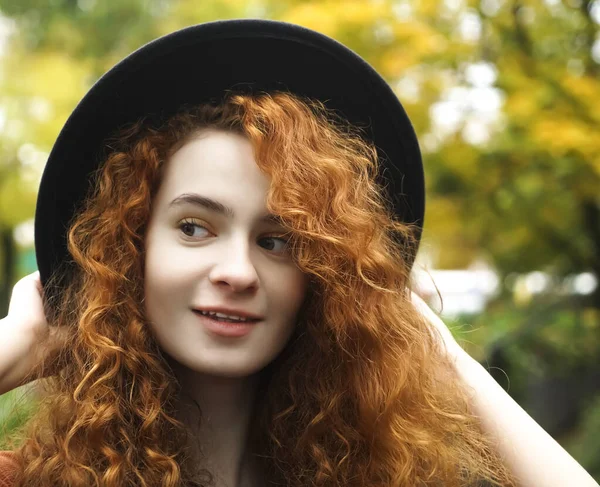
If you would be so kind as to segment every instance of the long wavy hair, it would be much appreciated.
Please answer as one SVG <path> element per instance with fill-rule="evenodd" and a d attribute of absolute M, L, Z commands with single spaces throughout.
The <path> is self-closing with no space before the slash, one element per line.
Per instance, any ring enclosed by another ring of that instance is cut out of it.
<path fill-rule="evenodd" d="M 251 428 L 252 453 L 264 471 L 264 485 L 299 487 L 362 487 L 516 485 L 470 405 L 469 392 L 450 363 L 436 333 L 415 308 L 410 299 L 410 267 L 415 251 L 415 227 L 396 220 L 388 200 L 375 180 L 379 163 L 376 150 L 358 131 L 318 102 L 283 93 L 231 94 L 219 103 L 190 107 L 160 125 L 144 119 L 122 130 L 108 143 L 111 150 L 96 175 L 94 189 L 74 217 L 67 236 L 74 265 L 68 283 L 48 306 L 49 324 L 70 330 L 67 346 L 31 374 L 41 387 L 40 408 L 17 436 L 16 457 L 21 467 L 18 486 L 122 487 L 127 486 L 210 486 L 215 480 L 208 468 L 193 468 L 190 455 L 191 432 L 176 416 L 176 401 L 184 392 L 152 333 L 144 309 L 144 236 L 162 171 L 171 154 L 205 128 L 241 133 L 252 143 L 259 168 L 272 178 L 267 200 L 268 211 L 280 216 L 290 230 L 292 255 L 299 268 L 310 277 L 309 290 L 294 334 L 281 354 L 263 370 Z"/>

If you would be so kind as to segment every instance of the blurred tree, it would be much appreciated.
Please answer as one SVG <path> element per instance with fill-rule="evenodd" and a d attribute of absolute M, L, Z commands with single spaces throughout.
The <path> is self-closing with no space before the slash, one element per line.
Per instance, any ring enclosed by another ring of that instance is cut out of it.
<path fill-rule="evenodd" d="M 458 208 L 459 218 L 451 222 L 452 234 L 463 238 L 476 248 L 485 249 L 497 267 L 505 273 L 545 269 L 556 275 L 591 270 L 600 281 L 600 154 L 600 87 L 598 63 L 600 59 L 598 28 L 600 3 L 589 1 L 552 2 L 518 1 L 470 2 L 471 13 L 481 26 L 475 61 L 495 76 L 502 100 L 502 115 L 487 140 L 475 145 L 476 151 L 466 147 L 472 127 L 467 119 L 450 143 L 445 143 L 431 156 L 432 192 L 453 202 Z M 473 63 L 457 68 L 456 76 L 477 96 L 477 79 L 472 79 Z M 600 309 L 600 285 L 590 303 Z"/>
<path fill-rule="evenodd" d="M 6 314 L 10 290 L 15 279 L 17 249 L 13 237 L 15 226 L 33 216 L 39 181 L 49 150 L 57 134 L 57 130 L 64 122 L 77 100 L 77 96 L 84 87 L 82 79 L 86 72 L 69 58 L 51 51 L 27 52 L 15 43 L 2 59 L 2 66 L 5 75 L 0 78 L 0 111 L 3 127 L 0 137 L 0 224 L 2 267 L 0 294 L 0 317 Z"/>

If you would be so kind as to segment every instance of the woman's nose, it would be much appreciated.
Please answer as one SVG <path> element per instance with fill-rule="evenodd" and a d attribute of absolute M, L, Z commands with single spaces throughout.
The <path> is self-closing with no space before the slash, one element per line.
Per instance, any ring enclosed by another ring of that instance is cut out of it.
<path fill-rule="evenodd" d="M 215 263 L 210 273 L 209 277 L 212 283 L 216 285 L 228 285 L 235 291 L 243 291 L 248 288 L 258 287 L 258 275 L 254 264 L 251 259 L 248 245 L 233 245 L 225 250 L 218 262 Z"/>

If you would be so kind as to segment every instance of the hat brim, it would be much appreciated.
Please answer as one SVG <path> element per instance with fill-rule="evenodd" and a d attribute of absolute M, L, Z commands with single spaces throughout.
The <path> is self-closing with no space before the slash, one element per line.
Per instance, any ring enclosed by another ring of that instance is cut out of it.
<path fill-rule="evenodd" d="M 69 259 L 65 234 L 74 213 L 86 196 L 91 182 L 90 175 L 98 167 L 105 150 L 105 140 L 120 128 L 147 115 L 165 118 L 174 114 L 184 105 L 197 104 L 222 97 L 227 90 L 250 89 L 263 91 L 282 90 L 321 100 L 352 123 L 364 129 L 364 135 L 376 145 L 382 164 L 378 182 L 384 186 L 399 218 L 422 229 L 424 210 L 424 178 L 420 151 L 412 125 L 392 89 L 370 65 L 355 53 L 331 38 L 294 24 L 265 20 L 243 19 L 211 22 L 186 28 L 152 41 L 125 58 L 97 81 L 76 107 L 62 129 L 51 152 L 41 180 L 36 209 L 35 226 L 36 255 L 42 283 L 46 283 L 49 277 Z"/>

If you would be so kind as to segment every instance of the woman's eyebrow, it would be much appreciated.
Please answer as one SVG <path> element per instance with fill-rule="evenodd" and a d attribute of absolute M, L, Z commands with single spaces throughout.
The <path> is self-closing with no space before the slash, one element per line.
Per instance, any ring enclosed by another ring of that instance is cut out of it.
<path fill-rule="evenodd" d="M 184 193 L 172 200 L 169 204 L 169 208 L 189 204 L 201 207 L 205 209 L 225 216 L 229 218 L 234 218 L 234 213 L 233 209 L 217 201 L 202 195 L 195 193 Z M 279 216 L 271 214 L 266 214 L 259 219 L 260 222 L 269 223 L 277 225 L 284 225 L 282 220 Z"/>

